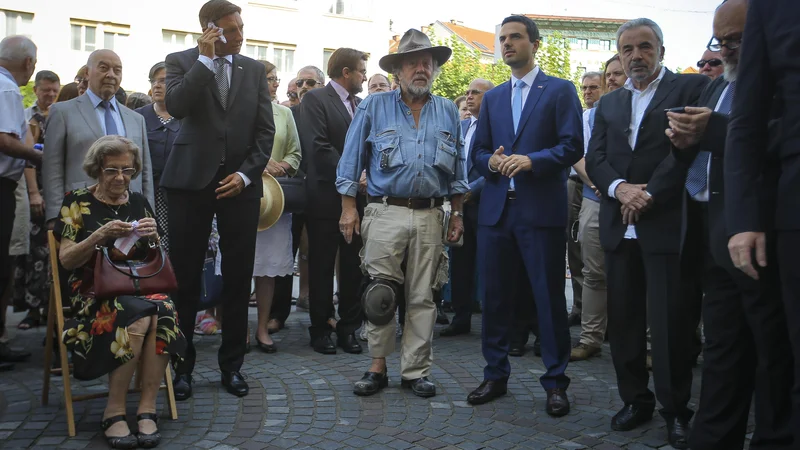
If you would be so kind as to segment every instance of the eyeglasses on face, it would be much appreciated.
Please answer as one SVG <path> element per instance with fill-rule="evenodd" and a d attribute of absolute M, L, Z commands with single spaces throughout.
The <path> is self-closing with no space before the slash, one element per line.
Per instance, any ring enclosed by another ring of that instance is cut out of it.
<path fill-rule="evenodd" d="M 601 88 L 599 87 L 601 86 L 596 85 L 585 85 L 581 87 L 582 91 L 595 91 Z"/>
<path fill-rule="evenodd" d="M 137 172 L 135 168 L 103 168 L 103 174 L 108 177 L 115 177 L 121 174 L 126 178 L 131 177 Z"/>
<path fill-rule="evenodd" d="M 697 63 L 697 67 L 701 69 L 707 64 L 711 67 L 716 67 L 720 66 L 723 62 L 719 59 L 715 58 L 714 59 L 704 60 L 699 60 Z"/>
<path fill-rule="evenodd" d="M 713 52 L 719 52 L 724 47 L 730 50 L 735 50 L 740 47 L 742 42 L 741 38 L 737 39 L 724 39 L 720 41 L 712 37 L 707 45 L 707 49 Z"/>
<path fill-rule="evenodd" d="M 300 88 L 305 84 L 310 87 L 314 87 L 318 82 L 317 80 L 313 79 L 299 79 L 297 80 L 296 81 L 296 85 L 299 89 Z"/>
<path fill-rule="evenodd" d="M 162 85 L 162 86 L 166 84 L 166 82 L 165 78 L 160 78 L 156 79 L 151 79 L 150 82 L 152 86 L 158 85 Z"/>
<path fill-rule="evenodd" d="M 467 90 L 464 95 L 468 97 L 471 96 L 477 96 L 482 94 L 486 92 L 475 89 L 471 89 L 473 90 Z"/>
<path fill-rule="evenodd" d="M 280 79 L 278 77 L 272 76 L 273 77 L 268 77 L 266 78 L 268 82 L 274 84 L 278 84 L 280 83 Z"/>
<path fill-rule="evenodd" d="M 78 84 L 88 83 L 89 79 L 88 78 L 76 77 L 75 76 L 74 82 Z"/>

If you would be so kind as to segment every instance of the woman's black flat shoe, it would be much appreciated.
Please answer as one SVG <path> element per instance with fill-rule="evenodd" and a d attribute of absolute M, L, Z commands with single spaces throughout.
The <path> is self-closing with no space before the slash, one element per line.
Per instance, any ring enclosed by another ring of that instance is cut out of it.
<path fill-rule="evenodd" d="M 116 449 L 134 449 L 138 448 L 139 443 L 136 436 L 129 434 L 126 436 L 117 437 L 105 436 L 105 437 L 110 447 Z M 113 425 L 118 422 L 123 422 L 127 420 L 123 414 L 118 416 L 114 416 L 106 419 L 101 422 L 101 426 L 104 432 Z"/>
<path fill-rule="evenodd" d="M 144 448 L 153 448 L 158 446 L 160 442 L 161 438 L 160 432 L 156 431 L 156 432 L 151 434 L 147 434 L 139 432 L 136 433 L 137 442 L 139 447 Z M 157 424 L 158 422 L 158 418 L 157 414 L 147 413 L 137 415 L 137 421 L 146 420 L 151 420 Z"/>
<path fill-rule="evenodd" d="M 266 353 L 275 353 L 277 352 L 277 348 L 275 344 L 266 344 L 262 342 L 256 337 L 256 339 L 255 337 L 257 347 L 261 350 Z"/>

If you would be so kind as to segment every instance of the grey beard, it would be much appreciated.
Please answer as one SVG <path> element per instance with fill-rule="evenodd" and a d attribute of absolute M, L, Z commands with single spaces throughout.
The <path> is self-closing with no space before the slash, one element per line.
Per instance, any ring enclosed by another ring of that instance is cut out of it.
<path fill-rule="evenodd" d="M 418 87 L 412 83 L 407 85 L 405 90 L 412 98 L 416 99 L 420 99 L 430 94 L 431 84 L 432 83 L 428 83 L 425 87 Z"/>
<path fill-rule="evenodd" d="M 738 73 L 738 64 L 730 64 L 724 63 L 723 66 L 724 70 L 723 75 L 726 81 L 731 82 L 737 81 Z"/>

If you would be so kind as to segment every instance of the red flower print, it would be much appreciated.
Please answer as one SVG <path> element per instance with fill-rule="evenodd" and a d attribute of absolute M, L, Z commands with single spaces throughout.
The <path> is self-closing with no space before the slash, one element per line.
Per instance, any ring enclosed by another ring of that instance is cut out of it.
<path fill-rule="evenodd" d="M 164 351 L 167 345 L 166 341 L 160 340 L 156 340 L 156 355 L 160 355 L 164 354 Z"/>
<path fill-rule="evenodd" d="M 160 301 L 167 300 L 168 296 L 164 294 L 153 294 L 145 296 L 146 299 Z"/>
<path fill-rule="evenodd" d="M 106 332 L 112 332 L 117 313 L 117 310 L 111 311 L 107 302 L 104 302 L 100 309 L 96 314 L 96 318 L 92 323 L 91 335 L 101 335 Z"/>

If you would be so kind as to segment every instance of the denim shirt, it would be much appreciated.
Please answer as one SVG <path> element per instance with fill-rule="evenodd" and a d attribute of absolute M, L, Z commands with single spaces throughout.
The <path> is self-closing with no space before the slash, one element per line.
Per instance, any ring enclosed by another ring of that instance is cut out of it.
<path fill-rule="evenodd" d="M 342 155 L 338 164 L 336 186 L 339 194 L 356 197 L 361 172 L 366 168 L 367 174 L 367 193 L 371 196 L 384 196 L 406 198 L 427 198 L 448 197 L 469 192 L 459 113 L 453 102 L 442 97 L 431 95 L 420 112 L 419 129 L 417 129 L 411 110 L 402 100 L 399 89 L 391 92 L 372 94 L 360 103 L 348 131 Z"/>

